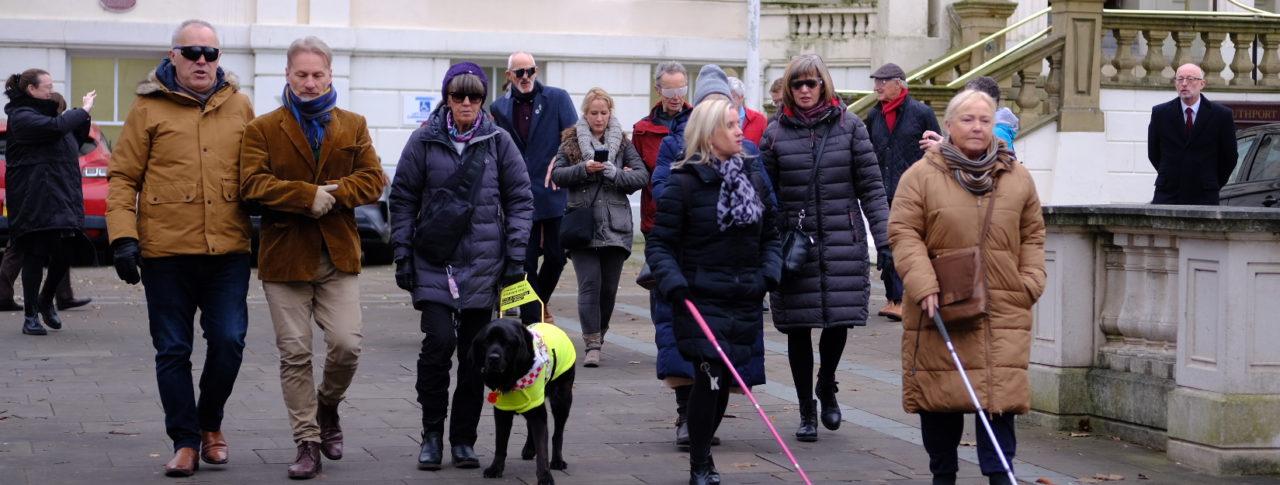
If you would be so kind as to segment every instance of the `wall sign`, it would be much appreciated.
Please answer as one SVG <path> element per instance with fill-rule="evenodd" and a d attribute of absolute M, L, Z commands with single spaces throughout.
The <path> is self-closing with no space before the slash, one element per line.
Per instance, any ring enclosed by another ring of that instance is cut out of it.
<path fill-rule="evenodd" d="M 403 96 L 403 124 L 410 125 L 420 125 L 428 119 L 432 110 L 435 106 L 436 96 L 423 93 L 405 93 Z"/>

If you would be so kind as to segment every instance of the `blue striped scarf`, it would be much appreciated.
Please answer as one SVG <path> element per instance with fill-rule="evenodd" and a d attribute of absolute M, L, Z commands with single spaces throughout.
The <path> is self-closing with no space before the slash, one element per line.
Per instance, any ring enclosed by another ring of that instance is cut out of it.
<path fill-rule="evenodd" d="M 282 99 L 284 104 L 299 122 L 312 150 L 318 150 L 324 137 L 327 123 L 331 120 L 333 110 L 336 106 L 337 94 L 330 85 L 318 98 L 307 101 L 303 101 L 295 95 L 286 83 Z"/>

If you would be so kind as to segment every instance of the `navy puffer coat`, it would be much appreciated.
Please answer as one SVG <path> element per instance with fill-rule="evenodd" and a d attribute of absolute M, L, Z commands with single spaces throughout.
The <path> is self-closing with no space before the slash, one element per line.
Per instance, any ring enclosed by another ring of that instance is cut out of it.
<path fill-rule="evenodd" d="M 4 107 L 8 119 L 8 139 L 6 151 L 6 203 L 8 207 L 9 235 L 16 240 L 28 233 L 47 230 L 81 230 L 84 225 L 84 208 L 79 161 L 79 145 L 89 140 L 90 116 L 84 109 L 75 108 L 58 115 L 56 101 L 33 98 L 22 93 Z"/>
<path fill-rule="evenodd" d="M 398 164 L 389 198 L 395 260 L 413 257 L 416 285 L 411 294 L 416 308 L 426 301 L 461 309 L 492 308 L 506 258 L 519 259 L 525 254 L 531 223 L 533 205 L 529 179 L 524 161 L 510 136 L 490 120 L 485 120 L 475 136 L 464 145 L 463 151 L 485 150 L 484 167 L 470 229 L 464 236 L 450 260 L 443 266 L 428 263 L 412 246 L 419 218 L 431 196 L 461 165 L 464 156 L 456 150 L 444 119 L 449 107 L 443 103 L 425 124 L 412 134 L 405 146 Z M 457 284 L 460 296 L 456 301 L 450 294 L 447 278 L 451 273 Z M 482 111 L 480 117 L 489 116 Z"/>
<path fill-rule="evenodd" d="M 768 199 L 763 180 L 754 164 L 746 163 L 744 169 L 762 197 L 765 209 L 760 221 L 746 226 L 733 226 L 721 232 L 717 223 L 717 206 L 722 178 L 713 166 L 702 164 L 691 164 L 675 169 L 658 203 L 658 213 L 646 247 L 646 257 L 657 280 L 659 293 L 665 297 L 682 288 L 689 290 L 692 300 L 716 336 L 720 346 L 737 368 L 749 363 L 762 323 L 762 299 L 768 289 L 776 285 L 781 271 L 780 242 L 776 228 L 775 209 Z M 683 302 L 668 302 L 672 304 L 676 343 L 681 355 L 689 361 L 720 360 L 715 347 L 707 340 Z M 695 184 L 686 190 L 682 184 Z"/>
<path fill-rule="evenodd" d="M 866 124 L 881 170 L 882 178 L 888 200 L 891 204 L 901 176 L 911 165 L 924 156 L 924 151 L 920 149 L 919 142 L 924 131 L 929 130 L 940 133 L 937 117 L 933 110 L 923 103 L 908 96 L 896 109 L 898 112 L 894 130 L 889 130 L 882 109 L 883 103 L 877 103 L 868 114 Z"/>
<path fill-rule="evenodd" d="M 888 207 L 875 154 L 863 122 L 838 102 L 809 124 L 786 110 L 767 128 L 761 146 L 766 168 L 775 185 L 784 229 L 794 227 L 809 190 L 810 173 L 816 159 L 819 164 L 817 190 L 810 201 L 801 227 L 816 240 L 814 254 L 796 275 L 785 275 L 771 298 L 771 310 L 776 328 L 784 332 L 799 328 L 851 327 L 865 325 L 870 292 L 868 248 L 863 216 L 868 220 L 877 247 L 889 247 L 887 233 Z M 815 156 L 823 136 L 830 129 L 822 155 Z"/>

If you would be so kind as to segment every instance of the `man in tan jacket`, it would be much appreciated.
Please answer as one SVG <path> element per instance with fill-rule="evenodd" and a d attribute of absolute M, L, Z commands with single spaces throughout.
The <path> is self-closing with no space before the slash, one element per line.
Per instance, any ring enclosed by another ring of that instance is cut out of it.
<path fill-rule="evenodd" d="M 251 225 L 239 197 L 239 149 L 245 125 L 254 117 L 251 102 L 238 88 L 236 77 L 218 67 L 220 52 L 216 31 L 205 21 L 187 20 L 175 31 L 168 55 L 140 86 L 110 161 L 107 221 L 117 273 L 128 284 L 144 283 L 152 343 L 156 350 L 156 371 L 167 433 L 174 443 L 175 455 L 163 468 L 168 476 L 190 476 L 198 466 L 197 453 L 206 463 L 225 464 L 228 460 L 228 446 L 220 430 L 224 405 L 230 395 L 241 364 L 246 329 Z M 191 356 L 196 310 L 207 345 L 198 401 L 193 388 Z"/>
<path fill-rule="evenodd" d="M 385 183 L 364 117 L 336 107 L 337 93 L 332 87 L 332 51 L 321 39 L 311 36 L 294 41 L 288 49 L 283 106 L 252 121 L 246 129 L 241 154 L 241 185 L 245 200 L 262 204 L 269 210 L 262 216 L 259 270 L 274 326 L 280 357 L 281 383 L 298 453 L 288 472 L 289 478 L 311 479 L 321 471 L 320 454 L 334 461 L 343 456 L 343 437 L 337 410 L 356 370 L 361 340 L 362 318 L 359 303 L 360 242 L 353 208 L 378 201 Z M 312 373 L 312 321 L 322 329 L 327 347 L 323 376 L 317 392 Z"/>

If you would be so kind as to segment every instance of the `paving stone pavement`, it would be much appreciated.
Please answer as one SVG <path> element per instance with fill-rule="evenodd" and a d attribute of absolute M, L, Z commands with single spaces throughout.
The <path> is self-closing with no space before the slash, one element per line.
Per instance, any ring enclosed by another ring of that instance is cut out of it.
<path fill-rule="evenodd" d="M 192 478 L 165 478 L 160 469 L 171 455 L 156 387 L 142 288 L 119 283 L 110 267 L 72 269 L 77 294 L 95 298 L 92 306 L 61 312 L 66 327 L 42 337 L 20 335 L 21 312 L 0 313 L 9 330 L 0 345 L 0 485 L 215 483 L 287 483 L 286 468 L 295 454 L 279 384 L 274 336 L 259 282 L 253 281 L 249 298 L 250 326 L 241 374 L 225 413 L 224 430 L 231 448 L 230 465 L 204 465 Z M 632 283 L 637 265 L 635 257 L 629 262 L 599 369 L 579 369 L 565 447 L 569 470 L 553 473 L 560 484 L 687 484 L 687 456 L 673 447 L 674 394 L 655 379 L 647 293 Z M 325 461 L 319 484 L 521 484 L 534 482 L 534 465 L 517 458 L 524 427 L 516 424 L 505 478 L 484 480 L 478 470 L 418 471 L 415 466 L 421 413 L 415 399 L 415 362 L 421 335 L 406 294 L 395 287 L 392 267 L 374 266 L 361 276 L 365 339 L 358 372 L 340 411 L 346 435 L 346 456 L 340 461 Z M 838 431 L 821 430 L 818 443 L 799 443 L 791 437 L 799 417 L 785 355 L 785 338 L 766 323 L 768 384 L 755 389 L 757 398 L 814 483 L 929 484 L 928 461 L 919 441 L 918 418 L 901 411 L 898 367 L 900 324 L 873 315 L 868 326 L 853 330 L 838 375 L 845 421 Z M 1101 436 L 1074 437 L 1064 432 L 1025 425 L 1018 427 L 1018 478 L 1029 483 L 1041 479 L 1064 485 L 1100 474 L 1120 476 L 1125 484 L 1280 484 L 1278 477 L 1211 477 L 1171 462 L 1163 453 Z M 801 483 L 745 396 L 734 396 L 719 434 L 724 443 L 713 450 L 725 484 Z M 558 324 L 577 337 L 575 279 L 570 265 L 550 306 Z M 476 449 L 486 467 L 493 454 L 492 415 L 486 407 Z M 973 447 L 962 447 L 961 484 L 986 484 L 976 468 Z M 194 364 L 200 373 L 204 347 L 197 341 Z M 320 332 L 316 332 L 315 349 L 323 349 Z"/>

